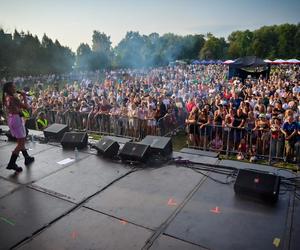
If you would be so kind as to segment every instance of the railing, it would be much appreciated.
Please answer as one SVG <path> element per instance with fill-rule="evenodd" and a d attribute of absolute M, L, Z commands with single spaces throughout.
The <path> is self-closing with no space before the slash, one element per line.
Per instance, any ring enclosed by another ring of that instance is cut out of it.
<path fill-rule="evenodd" d="M 174 131 L 175 131 L 184 125 L 185 117 L 185 113 L 177 114 L 168 114 L 159 119 L 143 119 L 121 115 L 113 115 L 106 113 L 100 113 L 71 111 L 64 112 L 52 110 L 46 111 L 46 116 L 50 124 L 55 123 L 61 123 L 66 124 L 73 130 L 83 130 L 97 133 L 105 135 L 112 135 L 132 138 L 136 140 L 142 139 L 147 135 L 154 135 L 163 136 L 172 135 Z"/>
<path fill-rule="evenodd" d="M 180 128 L 184 127 L 186 116 L 186 114 L 184 113 L 178 114 L 168 113 L 163 117 L 159 119 L 158 118 L 157 125 L 157 130 L 156 128 L 157 134 L 155 135 L 164 136 L 169 136 L 180 129 Z"/>
<path fill-rule="evenodd" d="M 235 155 L 239 160 L 248 159 L 253 162 L 256 159 L 262 159 L 267 160 L 270 165 L 274 161 L 282 160 L 290 162 L 300 163 L 300 142 L 285 140 L 284 136 L 280 131 L 277 137 L 272 136 L 271 131 L 257 130 L 253 130 L 245 128 L 225 127 L 222 126 L 206 125 L 201 128 L 198 126 L 188 125 L 187 128 L 189 136 L 188 141 L 188 147 L 198 148 L 204 150 L 218 152 L 228 157 L 230 155 Z"/>

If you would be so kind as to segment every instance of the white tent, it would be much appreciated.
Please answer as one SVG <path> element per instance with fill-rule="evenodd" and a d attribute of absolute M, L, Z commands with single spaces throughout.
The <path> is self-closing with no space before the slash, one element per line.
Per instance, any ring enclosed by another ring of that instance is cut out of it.
<path fill-rule="evenodd" d="M 268 60 L 270 59 L 265 59 L 264 62 L 268 63 L 272 63 L 274 61 Z"/>
<path fill-rule="evenodd" d="M 272 62 L 274 64 L 283 64 L 287 63 L 287 61 L 280 59 L 278 59 Z"/>
<path fill-rule="evenodd" d="M 300 60 L 294 59 L 290 59 L 286 61 L 287 63 L 292 64 L 300 64 Z"/>
<path fill-rule="evenodd" d="M 233 60 L 227 60 L 222 63 L 224 64 L 230 64 L 234 62 Z"/>

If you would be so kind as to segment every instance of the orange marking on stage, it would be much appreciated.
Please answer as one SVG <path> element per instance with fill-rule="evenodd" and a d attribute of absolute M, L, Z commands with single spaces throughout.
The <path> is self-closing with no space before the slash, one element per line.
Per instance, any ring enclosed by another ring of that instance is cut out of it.
<path fill-rule="evenodd" d="M 73 231 L 71 235 L 72 239 L 76 239 L 78 235 L 76 231 Z"/>
<path fill-rule="evenodd" d="M 120 223 L 124 225 L 128 223 L 128 222 L 124 220 L 120 220 Z"/>
<path fill-rule="evenodd" d="M 210 210 L 210 212 L 216 213 L 220 213 L 220 211 L 219 207 L 215 207 L 215 208 Z"/>
<path fill-rule="evenodd" d="M 176 206 L 177 205 L 176 201 L 172 198 L 169 199 L 167 204 L 169 205 L 167 206 Z"/>

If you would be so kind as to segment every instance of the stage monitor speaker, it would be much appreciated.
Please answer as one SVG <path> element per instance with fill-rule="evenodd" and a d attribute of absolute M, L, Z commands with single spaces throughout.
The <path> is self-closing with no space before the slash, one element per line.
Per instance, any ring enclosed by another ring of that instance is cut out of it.
<path fill-rule="evenodd" d="M 86 147 L 88 142 L 88 134 L 85 132 L 66 132 L 63 137 L 61 141 L 61 145 L 65 148 L 74 149 L 76 146 L 78 149 L 82 149 Z"/>
<path fill-rule="evenodd" d="M 130 138 L 121 137 L 117 136 L 104 136 L 101 138 L 104 138 L 112 140 L 122 144 L 124 144 L 128 142 L 132 142 L 133 140 Z"/>
<path fill-rule="evenodd" d="M 281 180 L 280 176 L 260 171 L 243 169 L 239 169 L 237 177 L 234 186 L 235 193 L 239 195 L 247 196 L 267 202 L 275 203 L 278 199 L 280 184 L 280 180 Z"/>
<path fill-rule="evenodd" d="M 119 143 L 113 140 L 104 137 L 95 144 L 95 148 L 97 149 L 99 155 L 103 155 L 105 157 L 109 158 L 113 158 L 118 155 L 119 147 L 120 147 Z"/>
<path fill-rule="evenodd" d="M 61 141 L 62 137 L 63 137 L 64 133 L 69 131 L 69 127 L 67 125 L 63 124 L 58 124 L 54 123 L 48 127 L 43 131 L 44 133 L 45 139 L 46 137 L 49 141 L 50 139 L 52 140 Z"/>
<path fill-rule="evenodd" d="M 172 141 L 170 137 L 165 137 L 155 136 L 147 135 L 143 140 L 139 142 L 140 144 L 149 145 L 153 154 L 158 154 L 163 156 L 167 156 L 171 154 L 172 152 Z"/>
<path fill-rule="evenodd" d="M 140 143 L 127 142 L 122 149 L 119 154 L 119 155 L 123 161 L 140 162 L 146 162 L 148 158 L 150 155 L 150 147 L 149 145 L 139 144 Z"/>

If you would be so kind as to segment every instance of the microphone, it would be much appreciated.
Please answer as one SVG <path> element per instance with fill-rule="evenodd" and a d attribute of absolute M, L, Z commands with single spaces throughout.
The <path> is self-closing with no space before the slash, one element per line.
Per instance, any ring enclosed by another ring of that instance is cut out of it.
<path fill-rule="evenodd" d="M 15 92 L 22 95 L 30 96 L 32 95 L 26 93 L 26 92 L 18 90 Z"/>

